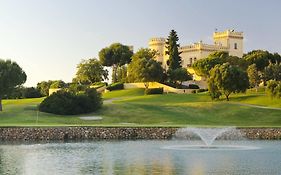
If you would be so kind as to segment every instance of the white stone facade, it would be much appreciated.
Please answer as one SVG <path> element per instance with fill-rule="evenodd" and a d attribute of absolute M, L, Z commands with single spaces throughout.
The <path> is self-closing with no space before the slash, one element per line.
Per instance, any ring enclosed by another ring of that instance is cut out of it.
<path fill-rule="evenodd" d="M 229 53 L 229 55 L 234 56 L 242 57 L 243 55 L 243 32 L 237 32 L 233 30 L 225 30 L 227 31 L 219 32 L 214 32 L 213 36 L 214 44 L 206 44 L 201 41 L 200 42 L 185 46 L 180 47 L 179 50 L 181 52 L 182 64 L 183 67 L 189 67 L 195 62 L 200 59 L 207 57 L 210 53 L 217 51 L 225 51 Z M 157 57 L 155 59 L 160 62 L 162 63 L 162 67 L 167 70 L 167 61 L 169 57 L 170 56 L 166 54 L 167 48 L 166 50 L 165 43 L 166 39 L 164 38 L 153 38 L 149 40 L 149 48 L 157 51 L 158 53 Z"/>

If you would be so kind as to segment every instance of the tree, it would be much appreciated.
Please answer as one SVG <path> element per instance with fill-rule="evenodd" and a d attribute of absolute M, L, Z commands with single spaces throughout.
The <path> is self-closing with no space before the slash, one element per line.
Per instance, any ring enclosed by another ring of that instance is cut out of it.
<path fill-rule="evenodd" d="M 11 60 L 4 60 L 0 59 L 0 111 L 2 111 L 2 100 L 3 96 L 9 94 L 15 88 L 21 85 L 25 82 L 27 77 L 25 73 L 22 69 L 16 62 L 12 62 Z"/>
<path fill-rule="evenodd" d="M 281 63 L 277 64 L 279 63 L 272 64 L 271 62 L 266 68 L 265 66 L 264 73 L 264 79 L 265 81 L 272 80 L 281 81 Z"/>
<path fill-rule="evenodd" d="M 281 98 L 281 81 L 270 80 L 268 83 L 267 88 L 267 90 L 271 96 L 272 97 L 274 97 Z"/>
<path fill-rule="evenodd" d="M 127 76 L 127 66 L 125 65 L 121 66 L 117 69 L 117 82 L 124 82 L 122 83 L 126 82 Z"/>
<path fill-rule="evenodd" d="M 108 47 L 102 49 L 99 53 L 99 57 L 100 61 L 103 66 L 107 66 L 112 67 L 112 81 L 113 83 L 117 82 L 117 68 L 121 66 L 127 64 L 131 62 L 131 58 L 133 54 L 133 53 L 128 46 L 123 45 L 119 43 L 115 43 L 113 44 L 112 44 Z"/>
<path fill-rule="evenodd" d="M 76 74 L 75 81 L 76 81 L 81 84 L 87 85 L 92 84 L 96 82 L 100 82 L 105 80 L 108 79 L 108 71 L 104 69 L 100 62 L 96 59 L 91 59 L 87 60 L 82 60 L 81 63 L 78 64 L 77 69 L 78 69 Z"/>
<path fill-rule="evenodd" d="M 149 49 L 140 49 L 138 52 L 133 55 L 132 60 L 128 67 L 128 78 L 129 82 L 144 82 L 145 87 L 148 88 L 149 84 L 149 82 L 158 81 L 162 80 L 163 75 L 163 71 L 164 71 L 160 63 L 154 60 L 154 56 L 155 58 L 156 52 Z"/>
<path fill-rule="evenodd" d="M 244 55 L 243 57 L 248 63 L 248 65 L 255 64 L 257 68 L 258 71 L 263 71 L 265 67 L 269 65 L 270 61 L 270 60 L 274 60 L 274 56 L 267 51 L 259 50 L 254 50 Z"/>
<path fill-rule="evenodd" d="M 180 54 L 182 53 L 178 51 L 179 45 L 178 43 L 177 43 L 179 39 L 175 30 L 171 30 L 170 34 L 167 39 L 166 44 L 167 51 L 166 52 L 169 56 L 169 58 L 167 62 L 168 68 L 168 70 L 174 70 L 182 67 L 181 64 L 181 59 Z"/>
<path fill-rule="evenodd" d="M 54 80 L 50 86 L 50 88 L 54 89 L 61 88 L 65 88 L 66 87 L 66 83 L 64 81 L 60 80 L 56 80 L 55 82 Z"/>
<path fill-rule="evenodd" d="M 248 73 L 250 87 L 258 87 L 258 86 L 260 82 L 260 78 L 259 73 L 255 64 L 253 64 L 249 66 L 247 70 L 247 75 Z"/>
<path fill-rule="evenodd" d="M 278 53 L 274 53 L 273 56 L 273 60 L 272 58 L 271 63 L 281 63 L 281 57 Z"/>
<path fill-rule="evenodd" d="M 25 98 L 37 98 L 41 97 L 41 94 L 39 90 L 33 87 L 26 87 L 28 88 L 23 88 L 22 91 L 22 97 Z"/>
<path fill-rule="evenodd" d="M 178 81 L 180 84 L 181 85 L 183 81 L 193 80 L 192 79 L 191 73 L 190 75 L 187 70 L 188 69 L 182 68 L 178 68 L 169 72 L 169 77 L 172 82 L 175 83 L 175 81 Z"/>
<path fill-rule="evenodd" d="M 229 56 L 227 52 L 215 52 L 213 53 L 212 53 L 207 57 L 203 59 L 201 59 L 195 62 L 192 66 L 197 75 L 205 77 L 208 77 L 210 74 L 210 70 L 214 67 L 219 64 L 220 65 L 226 62 L 228 56 Z"/>
<path fill-rule="evenodd" d="M 51 84 L 55 81 L 48 80 L 50 81 L 44 81 L 37 83 L 37 88 L 40 92 L 42 96 L 48 96 L 49 95 L 49 91 Z"/>
<path fill-rule="evenodd" d="M 228 102 L 229 100 L 229 95 L 232 93 L 245 92 L 246 90 L 249 86 L 249 80 L 246 72 L 244 71 L 240 68 L 236 66 L 233 66 L 228 63 L 225 63 L 221 65 L 217 65 L 211 70 L 210 75 L 210 77 L 208 82 L 208 86 L 218 90 L 223 94 L 224 94 L 227 100 Z M 211 93 L 211 91 L 213 89 L 209 89 Z"/>

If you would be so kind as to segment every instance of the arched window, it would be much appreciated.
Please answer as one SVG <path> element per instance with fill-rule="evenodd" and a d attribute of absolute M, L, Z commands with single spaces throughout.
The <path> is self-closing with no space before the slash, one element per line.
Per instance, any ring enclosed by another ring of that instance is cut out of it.
<path fill-rule="evenodd" d="M 192 63 L 192 58 L 190 58 L 190 66 Z"/>
<path fill-rule="evenodd" d="M 234 49 L 237 49 L 237 43 L 234 43 Z"/>
<path fill-rule="evenodd" d="M 195 56 L 193 61 L 196 62 L 197 58 Z"/>

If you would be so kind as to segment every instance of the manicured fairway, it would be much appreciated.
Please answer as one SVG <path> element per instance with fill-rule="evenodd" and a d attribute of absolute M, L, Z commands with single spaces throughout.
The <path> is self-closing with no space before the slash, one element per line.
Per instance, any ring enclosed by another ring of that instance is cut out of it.
<path fill-rule="evenodd" d="M 212 126 L 245 126 L 253 127 L 257 126 L 268 127 L 274 126 L 281 127 L 281 99 L 272 99 L 261 92 L 257 93 L 238 94 L 231 96 L 229 103 L 223 100 L 217 101 L 212 101 L 207 93 L 195 94 L 187 94 L 183 95 L 177 94 L 151 95 L 143 95 L 143 89 L 133 89 L 129 90 L 125 90 L 109 92 L 103 95 L 104 100 L 104 104 L 102 109 L 95 113 L 76 116 L 62 116 L 38 112 L 37 105 L 44 99 L 3 100 L 4 111 L 0 113 L 0 126 L 20 126 L 24 125 L 39 126 L 46 125 L 50 126 L 59 125 L 89 125 L 112 126 L 185 126 L 189 125 Z M 104 120 L 98 121 L 87 121 L 79 119 L 80 116 L 102 116 Z"/>

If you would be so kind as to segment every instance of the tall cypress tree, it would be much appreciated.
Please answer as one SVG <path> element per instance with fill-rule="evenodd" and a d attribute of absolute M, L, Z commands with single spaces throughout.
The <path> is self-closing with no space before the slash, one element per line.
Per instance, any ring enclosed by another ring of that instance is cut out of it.
<path fill-rule="evenodd" d="M 179 45 L 178 43 L 177 43 L 179 39 L 175 30 L 171 30 L 170 34 L 167 39 L 166 44 L 167 51 L 166 52 L 169 56 L 169 58 L 167 62 L 168 67 L 168 71 L 171 71 L 182 67 L 181 64 L 181 59 L 180 54 L 182 53 L 178 51 Z"/>

